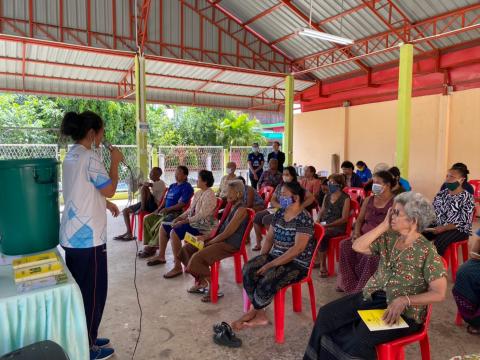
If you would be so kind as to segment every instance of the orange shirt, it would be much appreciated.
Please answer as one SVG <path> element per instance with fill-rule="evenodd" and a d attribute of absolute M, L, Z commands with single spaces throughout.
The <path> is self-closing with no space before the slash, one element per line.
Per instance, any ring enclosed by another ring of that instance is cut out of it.
<path fill-rule="evenodd" d="M 319 179 L 314 178 L 310 180 L 303 178 L 304 179 L 300 180 L 300 185 L 315 196 L 316 196 L 320 193 L 321 189 L 321 180 Z"/>

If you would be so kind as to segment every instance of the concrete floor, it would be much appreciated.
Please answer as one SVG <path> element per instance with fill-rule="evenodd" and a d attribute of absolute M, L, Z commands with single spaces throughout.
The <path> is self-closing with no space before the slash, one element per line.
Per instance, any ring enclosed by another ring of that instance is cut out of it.
<path fill-rule="evenodd" d="M 231 321 L 242 315 L 242 287 L 234 282 L 233 263 L 232 258 L 222 262 L 220 274 L 220 286 L 225 295 L 216 305 L 201 303 L 199 295 L 187 294 L 186 289 L 192 285 L 192 276 L 186 275 L 166 281 L 162 276 L 171 266 L 173 260 L 169 249 L 167 264 L 151 268 L 146 266 L 145 260 L 137 260 L 137 282 L 143 313 L 142 333 L 135 358 L 141 360 L 163 359 L 167 360 L 262 359 L 273 359 L 280 360 L 301 359 L 313 325 L 311 318 L 307 287 L 303 290 L 303 313 L 294 313 L 291 309 L 290 290 L 286 297 L 285 343 L 281 345 L 275 344 L 273 326 L 242 331 L 237 335 L 243 340 L 243 346 L 238 349 L 229 349 L 218 346 L 212 342 L 212 324 L 223 321 Z M 139 313 L 133 281 L 136 246 L 135 241 L 121 242 L 110 240 L 114 235 L 124 232 L 123 221 L 120 217 L 116 219 L 109 217 L 108 235 L 109 267 L 109 291 L 107 303 L 99 335 L 109 337 L 116 351 L 115 359 L 123 360 L 131 359 L 139 327 Z M 448 298 L 444 303 L 434 306 L 430 331 L 432 360 L 448 359 L 457 355 L 480 353 L 480 337 L 467 334 L 465 326 L 459 327 L 454 325 L 456 307 L 451 294 L 451 281 L 449 280 Z M 315 271 L 314 280 L 318 307 L 340 296 L 335 290 L 335 278 L 323 279 Z M 417 345 L 407 347 L 406 359 L 420 359 L 419 349 Z M 268 317 L 273 320 L 273 304 L 267 310 Z"/>

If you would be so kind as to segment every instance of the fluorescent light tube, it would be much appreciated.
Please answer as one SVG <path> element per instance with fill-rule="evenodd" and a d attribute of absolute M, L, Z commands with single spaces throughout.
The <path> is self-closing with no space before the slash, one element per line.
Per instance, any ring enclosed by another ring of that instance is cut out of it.
<path fill-rule="evenodd" d="M 352 39 L 341 37 L 334 35 L 322 32 L 321 32 L 307 28 L 305 28 L 299 32 L 299 35 L 315 38 L 326 41 L 337 43 L 344 45 L 350 45 L 354 43 L 354 40 Z"/>

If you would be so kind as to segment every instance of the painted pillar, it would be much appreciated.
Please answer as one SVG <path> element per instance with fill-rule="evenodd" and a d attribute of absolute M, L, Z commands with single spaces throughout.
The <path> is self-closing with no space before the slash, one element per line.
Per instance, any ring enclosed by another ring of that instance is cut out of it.
<path fill-rule="evenodd" d="M 294 92 L 294 79 L 293 75 L 287 75 L 285 81 L 285 120 L 283 140 L 283 150 L 286 156 L 286 160 L 285 162 L 287 166 L 292 165 L 293 161 L 293 114 Z"/>
<path fill-rule="evenodd" d="M 136 112 L 137 134 L 137 165 L 144 179 L 148 178 L 149 170 L 148 150 L 147 141 L 148 126 L 146 116 L 146 95 L 145 58 L 141 55 L 135 55 L 135 90 Z"/>
<path fill-rule="evenodd" d="M 224 148 L 223 151 L 223 172 L 225 175 L 226 171 L 228 162 L 230 162 L 230 152 L 229 148 Z"/>
<path fill-rule="evenodd" d="M 399 75 L 398 96 L 397 123 L 396 165 L 399 167 L 403 178 L 408 178 L 410 141 L 411 119 L 411 106 L 412 84 L 413 50 L 413 44 L 405 44 L 400 47 Z"/>

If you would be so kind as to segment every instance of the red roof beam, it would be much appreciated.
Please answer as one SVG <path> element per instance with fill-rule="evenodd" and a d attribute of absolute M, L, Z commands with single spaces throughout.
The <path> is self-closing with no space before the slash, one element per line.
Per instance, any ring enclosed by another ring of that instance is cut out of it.
<path fill-rule="evenodd" d="M 283 3 L 279 3 L 269 8 L 258 14 L 246 21 L 242 23 L 243 26 L 247 26 L 252 23 L 268 15 L 284 5 Z"/>

